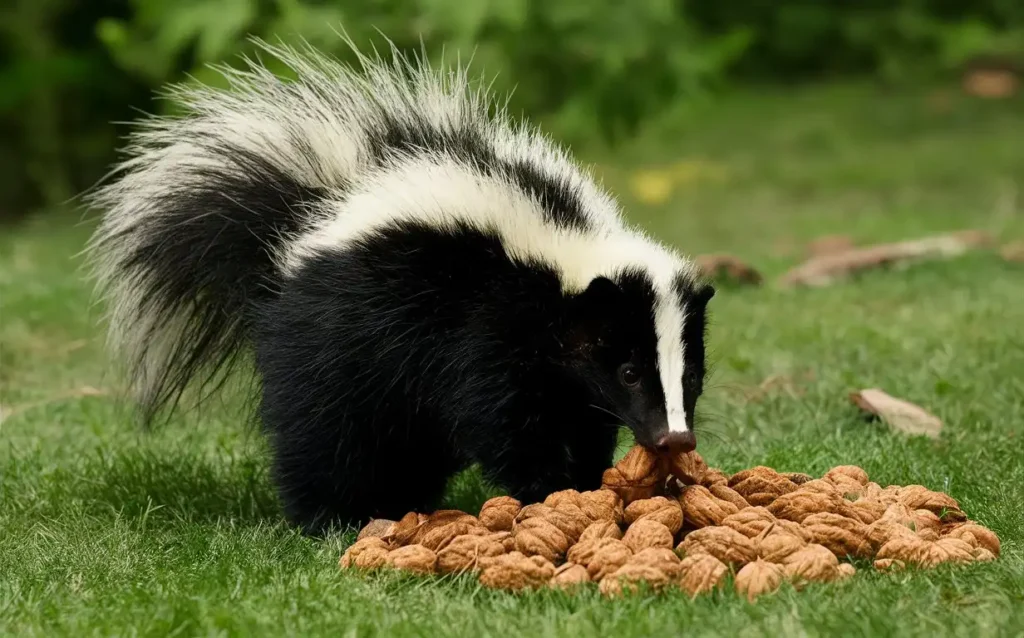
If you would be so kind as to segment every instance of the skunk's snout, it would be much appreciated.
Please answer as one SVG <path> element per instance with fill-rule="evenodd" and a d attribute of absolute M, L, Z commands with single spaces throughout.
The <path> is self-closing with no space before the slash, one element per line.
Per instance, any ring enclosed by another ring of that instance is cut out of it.
<path fill-rule="evenodd" d="M 683 432 L 670 432 L 657 439 L 655 446 L 657 452 L 672 455 L 691 452 L 695 449 L 697 444 L 695 436 L 692 431 L 687 430 Z"/>

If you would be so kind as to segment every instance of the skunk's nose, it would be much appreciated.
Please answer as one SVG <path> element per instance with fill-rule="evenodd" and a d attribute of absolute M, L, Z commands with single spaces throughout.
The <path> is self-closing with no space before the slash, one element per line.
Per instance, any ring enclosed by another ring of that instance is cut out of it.
<path fill-rule="evenodd" d="M 658 439 L 655 446 L 659 453 L 677 454 L 692 452 L 696 447 L 696 438 L 692 431 L 687 430 L 683 432 L 670 432 Z"/>

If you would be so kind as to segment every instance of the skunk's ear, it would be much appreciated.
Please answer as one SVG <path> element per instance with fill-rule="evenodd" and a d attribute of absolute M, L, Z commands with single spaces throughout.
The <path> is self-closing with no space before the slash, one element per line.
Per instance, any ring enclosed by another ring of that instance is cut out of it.
<path fill-rule="evenodd" d="M 693 295 L 691 298 L 693 304 L 701 309 L 706 308 L 711 299 L 715 296 L 716 290 L 710 283 L 704 283 L 695 290 Z"/>
<path fill-rule="evenodd" d="M 614 281 L 602 276 L 593 279 L 585 290 L 572 296 L 569 301 L 569 310 L 567 320 L 567 339 L 570 350 L 578 352 L 601 346 L 610 335 L 622 310 L 622 302 L 623 292 Z"/>

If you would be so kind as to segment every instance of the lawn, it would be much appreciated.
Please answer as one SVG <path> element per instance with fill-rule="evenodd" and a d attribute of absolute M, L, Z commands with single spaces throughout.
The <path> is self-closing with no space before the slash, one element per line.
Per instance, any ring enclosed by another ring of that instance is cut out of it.
<path fill-rule="evenodd" d="M 1003 556 L 995 563 L 887 576 L 864 570 L 847 583 L 784 590 L 751 606 L 728 590 L 690 602 L 683 594 L 605 601 L 592 591 L 573 598 L 547 591 L 519 596 L 481 590 L 471 578 L 425 580 L 393 574 L 369 578 L 339 572 L 337 560 L 353 533 L 317 541 L 284 527 L 267 474 L 265 448 L 234 403 L 183 417 L 155 433 L 142 433 L 111 394 L 117 384 L 104 362 L 99 316 L 74 258 L 91 229 L 71 214 L 36 220 L 0 239 L 0 634 L 17 635 L 553 635 L 994 635 L 1024 635 L 1024 267 L 985 253 L 866 276 L 818 290 L 723 289 L 713 302 L 712 381 L 705 401 L 700 450 L 709 462 L 730 472 L 757 464 L 818 474 L 837 464 L 860 464 L 878 483 L 919 483 L 954 495 L 970 516 L 1000 534 Z M 979 227 L 1007 239 L 1024 237 L 1024 101 L 982 103 L 947 92 L 884 93 L 854 85 L 734 96 L 714 107 L 694 108 L 677 124 L 656 126 L 622 149 L 583 153 L 622 196 L 632 218 L 688 253 L 728 251 L 750 259 L 771 279 L 801 258 L 804 243 L 822 233 L 845 233 L 863 242 L 901 239 L 948 230 Z M 926 406 L 946 422 L 940 439 L 907 438 L 861 418 L 847 400 L 848 391 L 874 385 Z M 637 171 L 681 162 L 680 182 L 663 203 L 640 203 L 631 190 Z M 488 492 L 469 474 L 453 483 L 451 503 L 476 508 Z"/>

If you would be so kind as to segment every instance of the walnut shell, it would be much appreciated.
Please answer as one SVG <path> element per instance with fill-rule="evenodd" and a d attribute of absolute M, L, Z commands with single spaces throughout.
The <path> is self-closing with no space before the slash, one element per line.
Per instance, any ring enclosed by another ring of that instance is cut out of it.
<path fill-rule="evenodd" d="M 500 532 L 494 532 L 486 536 L 487 537 L 502 545 L 503 549 L 507 553 L 515 550 L 515 540 L 511 532 L 504 531 Z"/>
<path fill-rule="evenodd" d="M 531 518 L 543 518 L 549 515 L 555 508 L 542 503 L 535 503 L 523 507 L 515 518 L 513 527 L 517 524 Z"/>
<path fill-rule="evenodd" d="M 668 473 L 661 468 L 663 464 L 659 457 L 643 446 L 634 445 L 627 453 L 615 466 L 626 480 L 632 482 L 644 481 L 653 475 L 662 474 L 662 478 Z"/>
<path fill-rule="evenodd" d="M 807 582 L 829 582 L 836 579 L 839 575 L 837 570 L 839 563 L 835 555 L 825 547 L 817 544 L 808 544 L 807 546 L 783 559 L 783 568 L 787 578 L 799 586 Z"/>
<path fill-rule="evenodd" d="M 659 477 L 654 475 L 639 480 L 631 481 L 626 478 L 618 468 L 610 468 L 602 474 L 602 489 L 614 492 L 627 504 L 633 501 L 653 497 L 658 493 L 660 484 Z"/>
<path fill-rule="evenodd" d="M 783 569 L 778 565 L 757 558 L 740 569 L 735 578 L 735 588 L 738 593 L 746 597 L 749 602 L 753 602 L 762 595 L 774 592 L 780 587 L 785 577 Z"/>
<path fill-rule="evenodd" d="M 627 562 L 627 564 L 644 564 L 661 570 L 671 578 L 675 578 L 680 574 L 681 566 L 681 562 L 678 556 L 671 549 L 661 548 L 652 548 L 648 547 L 633 555 Z"/>
<path fill-rule="evenodd" d="M 621 529 L 618 524 L 605 520 L 598 520 L 587 527 L 581 535 L 576 544 L 579 544 L 599 538 L 606 538 L 621 539 L 623 534 Z"/>
<path fill-rule="evenodd" d="M 411 542 L 421 526 L 423 526 L 428 520 L 428 516 L 413 512 L 409 512 L 397 521 L 389 536 L 383 538 L 390 544 L 397 547 Z"/>
<path fill-rule="evenodd" d="M 670 582 L 669 576 L 657 568 L 644 564 L 625 564 L 613 573 L 605 577 L 600 581 L 599 588 L 601 593 L 606 596 L 617 596 L 629 593 L 633 594 L 645 587 L 654 590 L 658 590 Z"/>
<path fill-rule="evenodd" d="M 597 538 L 593 539 L 583 540 L 569 548 L 566 558 L 568 562 L 573 562 L 584 566 L 588 566 L 596 554 L 605 547 L 610 546 L 621 546 L 625 547 L 619 539 L 609 538 Z"/>
<path fill-rule="evenodd" d="M 664 524 L 652 519 L 640 519 L 628 527 L 621 541 L 635 553 L 650 547 L 662 547 L 668 549 L 672 549 L 674 542 L 674 535 Z"/>
<path fill-rule="evenodd" d="M 556 509 L 560 504 L 566 503 L 578 506 L 581 497 L 581 493 L 574 489 L 567 489 L 565 490 L 557 491 L 550 494 L 544 499 L 543 504 Z"/>
<path fill-rule="evenodd" d="M 591 581 L 590 577 L 587 570 L 584 566 L 578 564 L 567 562 L 557 568 L 554 575 L 549 582 L 550 587 L 559 589 L 568 590 L 574 589 Z"/>
<path fill-rule="evenodd" d="M 700 478 L 699 484 L 709 488 L 714 485 L 723 485 L 728 486 L 729 476 L 717 468 L 709 468 Z"/>
<path fill-rule="evenodd" d="M 708 489 L 713 496 L 722 501 L 728 502 L 735 506 L 740 510 L 750 507 L 748 501 L 740 494 L 725 484 L 720 483 L 709 486 Z"/>
<path fill-rule="evenodd" d="M 490 530 L 495 532 L 511 530 L 516 517 L 522 509 L 522 503 L 516 499 L 506 496 L 499 496 L 488 500 L 483 505 L 480 511 L 479 518 L 480 523 Z"/>
<path fill-rule="evenodd" d="M 680 576 L 678 581 L 681 588 L 693 597 L 712 590 L 721 586 L 725 577 L 729 572 L 728 566 L 710 554 L 696 554 L 683 559 L 680 564 Z"/>
<path fill-rule="evenodd" d="M 398 548 L 390 552 L 387 557 L 387 564 L 396 569 L 422 574 L 433 574 L 436 570 L 437 556 L 435 552 L 421 545 L 414 544 Z"/>
<path fill-rule="evenodd" d="M 868 485 L 869 481 L 869 476 L 863 469 L 857 466 L 849 465 L 832 467 L 822 478 L 827 481 L 832 482 L 841 482 L 845 480 L 851 480 L 863 487 Z"/>
<path fill-rule="evenodd" d="M 356 561 L 360 555 L 364 552 L 372 550 L 382 550 L 385 554 L 389 551 L 389 547 L 386 542 L 379 538 L 371 536 L 358 540 L 346 549 L 339 561 L 339 567 L 344 568 L 357 567 Z"/>
<path fill-rule="evenodd" d="M 779 475 L 774 469 L 766 466 L 756 466 L 751 468 L 738 472 L 730 476 L 728 483 L 729 487 L 735 487 L 735 485 L 753 476 L 758 476 L 771 477 Z"/>
<path fill-rule="evenodd" d="M 484 587 L 517 591 L 525 589 L 542 587 L 550 581 L 555 573 L 554 565 L 541 556 L 534 556 L 528 557 L 519 552 L 513 552 L 488 559 L 479 577 L 479 581 Z"/>
<path fill-rule="evenodd" d="M 541 556 L 553 563 L 559 560 L 565 553 L 571 544 L 566 534 L 553 523 L 545 517 L 533 517 L 516 524 L 513 532 L 516 550 L 528 556 Z"/>
<path fill-rule="evenodd" d="M 972 553 L 976 562 L 988 562 L 996 560 L 997 556 L 985 547 L 977 547 L 973 549 Z"/>
<path fill-rule="evenodd" d="M 955 538 L 942 538 L 936 541 L 929 541 L 911 537 L 902 537 L 891 540 L 879 549 L 877 559 L 891 558 L 928 568 L 947 562 L 961 563 L 974 561 L 973 548 L 962 540 Z"/>
<path fill-rule="evenodd" d="M 997 557 L 1000 553 L 1001 548 L 999 538 L 989 529 L 972 522 L 959 524 L 943 532 L 945 537 L 958 538 L 966 542 L 974 547 L 984 548 Z"/>
<path fill-rule="evenodd" d="M 358 554 L 351 565 L 360 570 L 374 570 L 384 567 L 388 562 L 389 550 L 377 547 L 370 547 Z"/>
<path fill-rule="evenodd" d="M 878 559 L 873 562 L 874 568 L 878 571 L 896 571 L 905 569 L 905 562 L 897 559 L 887 558 L 885 559 Z"/>
<path fill-rule="evenodd" d="M 683 512 L 679 503 L 660 496 L 632 502 L 624 511 L 624 520 L 628 525 L 640 520 L 655 520 L 665 525 L 674 536 L 681 529 L 683 522 Z"/>
<path fill-rule="evenodd" d="M 729 502 L 716 498 L 709 489 L 699 485 L 685 486 L 679 498 L 682 509 L 684 522 L 689 527 L 699 528 L 716 525 L 720 525 L 725 518 L 740 511 L 737 506 Z"/>
<path fill-rule="evenodd" d="M 797 486 L 792 482 L 776 472 L 764 469 L 756 473 L 752 473 L 741 481 L 735 481 L 736 475 L 730 481 L 729 487 L 739 494 L 752 506 L 765 506 L 773 502 L 778 496 L 798 490 Z"/>
<path fill-rule="evenodd" d="M 810 541 L 824 546 L 840 559 L 846 556 L 873 557 L 874 552 L 869 537 L 869 530 L 868 526 L 857 520 L 829 512 L 822 512 L 811 515 L 804 519 L 803 525 L 810 537 Z"/>
<path fill-rule="evenodd" d="M 668 469 L 669 473 L 687 485 L 699 484 L 709 468 L 702 458 L 696 451 L 677 455 L 669 459 Z"/>
<path fill-rule="evenodd" d="M 776 523 L 776 518 L 765 507 L 748 507 L 739 511 L 724 518 L 720 524 L 736 530 L 749 538 L 753 538 L 759 535 L 766 529 Z"/>
<path fill-rule="evenodd" d="M 432 550 L 436 544 L 438 549 L 456 536 L 468 533 L 470 529 L 481 527 L 477 518 L 467 513 L 456 510 L 440 510 L 427 516 L 416 514 L 417 523 L 411 526 L 413 514 L 408 514 L 396 524 L 396 530 L 394 544 L 399 545 L 424 544 L 424 540 L 429 536 Z M 442 531 L 438 531 L 450 525 L 455 527 Z"/>
<path fill-rule="evenodd" d="M 389 519 L 372 519 L 359 531 L 356 541 L 361 540 L 368 537 L 385 538 L 393 535 L 397 526 L 397 522 Z"/>
<path fill-rule="evenodd" d="M 944 521 L 964 521 L 966 517 L 961 510 L 957 501 L 944 493 L 933 491 L 919 485 L 901 487 L 898 492 L 899 501 L 913 510 L 923 509 L 931 511 Z"/>
<path fill-rule="evenodd" d="M 617 524 L 622 521 L 624 510 L 624 505 L 621 497 L 613 491 L 602 489 L 580 493 L 580 498 L 577 504 L 583 512 L 593 521 L 609 521 Z"/>
<path fill-rule="evenodd" d="M 633 553 L 625 543 L 611 539 L 601 539 L 612 542 L 605 543 L 591 557 L 587 565 L 587 569 L 591 579 L 597 581 L 614 572 L 627 562 L 632 557 Z"/>
<path fill-rule="evenodd" d="M 416 535 L 417 544 L 421 545 L 435 552 L 442 550 L 457 537 L 470 534 L 479 535 L 490 533 L 486 528 L 475 523 L 471 523 L 464 520 L 457 520 L 446 524 L 441 524 L 434 526 L 429 523 L 422 528 L 423 532 Z"/>
<path fill-rule="evenodd" d="M 875 522 L 883 516 L 886 510 L 886 505 L 878 500 L 862 497 L 849 505 L 855 513 L 857 519 L 866 524 L 870 524 Z"/>
<path fill-rule="evenodd" d="M 848 563 L 840 563 L 837 568 L 837 579 L 843 579 L 848 578 L 856 574 L 857 570 L 852 564 Z"/>
<path fill-rule="evenodd" d="M 812 476 L 808 474 L 797 472 L 786 472 L 779 474 L 799 486 L 814 479 Z"/>
<path fill-rule="evenodd" d="M 756 559 L 756 551 L 753 541 L 730 527 L 715 526 L 702 528 L 689 533 L 676 549 L 688 556 L 703 554 L 710 554 L 722 562 L 737 565 L 742 565 Z"/>
<path fill-rule="evenodd" d="M 754 539 L 755 551 L 760 558 L 773 563 L 780 563 L 786 558 L 807 546 L 807 542 L 803 539 L 792 534 L 779 527 L 774 527 Z"/>
<path fill-rule="evenodd" d="M 820 492 L 805 491 L 806 484 L 800 489 L 790 493 L 781 495 L 768 506 L 768 510 L 778 518 L 790 520 L 800 523 L 811 514 L 822 512 L 837 512 L 842 513 L 844 509 L 843 499 L 837 494 L 827 494 Z"/>
<path fill-rule="evenodd" d="M 943 526 L 942 522 L 937 515 L 929 510 L 923 509 L 917 509 L 912 515 L 912 526 L 914 530 L 920 532 L 926 530 L 930 530 L 940 532 Z"/>
<path fill-rule="evenodd" d="M 482 557 L 493 557 L 506 553 L 503 544 L 490 536 L 470 535 L 464 535 L 455 538 L 437 553 L 437 570 L 442 573 L 460 573 L 476 570 Z"/>
<path fill-rule="evenodd" d="M 798 490 L 805 492 L 816 492 L 828 495 L 839 495 L 839 490 L 833 483 L 820 479 L 812 479 L 799 486 Z"/>

